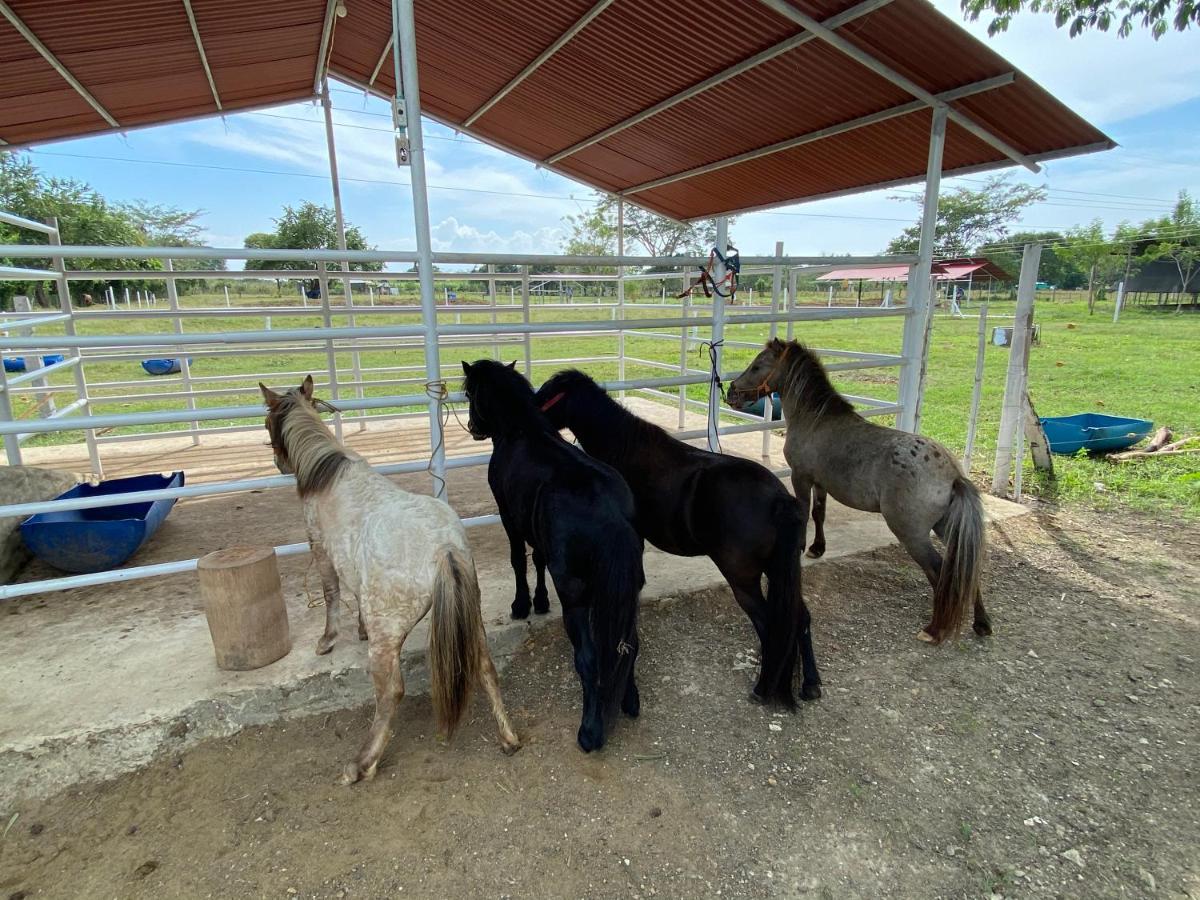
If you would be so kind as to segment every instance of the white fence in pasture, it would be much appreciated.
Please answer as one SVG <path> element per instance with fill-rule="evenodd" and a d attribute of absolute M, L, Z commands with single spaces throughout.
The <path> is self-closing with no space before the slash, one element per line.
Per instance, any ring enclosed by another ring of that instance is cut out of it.
<path fill-rule="evenodd" d="M 896 367 L 903 373 L 899 402 L 851 396 L 865 415 L 897 414 L 899 421 L 915 422 L 922 389 L 929 311 L 903 308 L 798 306 L 796 279 L 831 260 L 782 255 L 743 258 L 743 276 L 769 274 L 773 290 L 755 306 L 731 306 L 699 296 L 675 300 L 675 285 L 688 285 L 707 258 L 588 257 L 435 253 L 437 267 L 469 265 L 486 271 L 435 271 L 435 281 L 474 281 L 486 286 L 486 304 L 417 306 L 417 294 L 358 297 L 349 284 L 416 281 L 416 273 L 347 271 L 352 262 L 412 265 L 415 252 L 61 246 L 55 226 L 0 213 L 0 220 L 44 234 L 50 245 L 8 245 L 1 252 L 10 259 L 52 259 L 48 269 L 4 267 L 0 280 L 53 283 L 58 311 L 0 315 L 0 359 L 25 358 L 27 372 L 7 376 L 0 365 L 0 432 L 10 464 L 21 464 L 21 444 L 36 434 L 83 431 L 95 474 L 103 474 L 103 449 L 111 443 L 174 437 L 198 443 L 224 433 L 263 427 L 256 381 L 287 385 L 312 370 L 320 392 L 338 407 L 332 423 L 337 434 L 377 420 L 426 417 L 431 459 L 378 466 L 386 474 L 430 470 L 435 493 L 443 493 L 446 470 L 487 464 L 488 454 L 444 458 L 442 404 L 464 399 L 446 386 L 460 377 L 459 350 L 473 347 L 520 359 L 527 377 L 570 365 L 601 364 L 617 370 L 617 378 L 605 384 L 610 391 L 633 392 L 678 406 L 680 438 L 702 438 L 707 431 L 683 431 L 687 409 L 705 410 L 709 403 L 687 395 L 687 385 L 707 384 L 710 398 L 717 392 L 702 344 L 723 341 L 725 347 L 759 347 L 761 343 L 726 338 L 726 330 L 752 324 L 791 337 L 796 322 L 894 316 L 905 319 L 903 347 L 896 354 L 822 350 L 830 370 Z M 180 304 L 177 281 L 273 277 L 316 280 L 321 296 L 310 305 L 250 306 Z M 0 505 L 0 517 L 259 490 L 293 484 L 291 476 L 270 476 L 96 498 Z M 189 571 L 197 561 L 192 559 L 0 587 L 1 598 Z M 165 281 L 167 299 L 136 306 L 110 291 L 96 308 L 76 308 L 71 301 L 72 281 Z M 531 303 L 531 282 L 555 281 L 555 274 L 530 274 L 532 267 L 550 266 L 567 281 L 613 283 L 616 299 L 582 303 Z M 248 363 L 279 353 L 313 355 L 308 371 L 250 371 L 214 376 L 197 374 L 207 359 L 244 357 Z M 182 268 L 187 259 L 314 259 L 317 268 L 300 271 L 214 271 Z M 616 352 L 541 359 L 534 352 L 536 338 L 616 336 Z M 102 363 L 138 362 L 151 356 L 179 359 L 180 373 L 156 378 L 88 379 Z M 781 421 L 772 421 L 769 402 L 762 417 L 722 406 L 719 434 L 763 432 L 764 452 Z M 72 259 L 162 259 L 163 271 L 71 269 Z M 629 352 L 627 335 L 677 346 L 678 362 L 642 358 Z M 365 355 L 382 350 L 423 352 L 420 364 L 371 365 Z M 628 300 L 625 287 L 648 279 L 673 285 L 654 301 Z M 16 417 L 15 398 L 58 394 L 72 398 L 57 408 L 38 402 L 31 417 Z M 113 322 L 153 322 L 157 333 L 112 332 Z M 205 321 L 232 318 L 263 327 L 210 331 Z M 157 400 L 167 408 L 140 412 L 113 412 L 114 406 Z M 215 398 L 252 398 L 252 404 L 208 406 Z M 280 556 L 307 552 L 307 543 L 276 547 Z M 270 327 L 280 317 L 305 321 L 304 327 Z M 837 259 L 837 265 L 868 264 L 885 259 Z M 468 526 L 498 521 L 495 515 L 464 520 Z M 655 377 L 627 378 L 629 369 L 658 373 Z M 63 361 L 44 364 L 42 354 L 62 353 Z M 453 348 L 457 351 L 444 363 L 439 352 Z M 592 274 L 602 266 L 616 274 Z M 654 273 L 626 272 L 647 267 Z"/>

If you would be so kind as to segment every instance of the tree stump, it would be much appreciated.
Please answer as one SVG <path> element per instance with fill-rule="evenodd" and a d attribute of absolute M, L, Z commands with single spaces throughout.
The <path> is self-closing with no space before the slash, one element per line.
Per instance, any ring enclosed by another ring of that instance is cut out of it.
<path fill-rule="evenodd" d="M 262 667 L 285 656 L 291 647 L 287 613 L 273 547 L 236 546 L 207 554 L 198 561 L 197 570 L 201 594 L 219 668 L 227 670 L 248 670 Z"/>

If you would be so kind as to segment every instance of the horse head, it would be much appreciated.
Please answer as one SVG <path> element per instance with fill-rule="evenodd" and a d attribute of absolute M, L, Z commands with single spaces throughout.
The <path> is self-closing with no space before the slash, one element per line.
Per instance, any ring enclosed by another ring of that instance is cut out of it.
<path fill-rule="evenodd" d="M 475 440 L 484 440 L 509 431 L 533 408 L 533 389 L 523 375 L 516 371 L 516 361 L 509 364 L 487 359 L 480 359 L 473 363 L 461 362 L 465 377 L 463 387 L 469 406 L 467 429 Z"/>
<path fill-rule="evenodd" d="M 727 398 L 731 406 L 741 406 L 748 405 L 765 395 L 779 391 L 785 362 L 793 350 L 799 346 L 794 342 L 785 342 L 779 339 L 771 339 L 742 373 L 730 383 L 727 393 Z"/>
<path fill-rule="evenodd" d="M 598 395 L 607 397 L 607 392 L 602 388 L 588 375 L 578 369 L 567 369 L 557 373 L 544 383 L 535 395 L 534 401 L 538 408 L 549 420 L 552 426 L 558 430 L 571 426 L 578 416 L 586 414 L 580 405 L 586 398 Z"/>

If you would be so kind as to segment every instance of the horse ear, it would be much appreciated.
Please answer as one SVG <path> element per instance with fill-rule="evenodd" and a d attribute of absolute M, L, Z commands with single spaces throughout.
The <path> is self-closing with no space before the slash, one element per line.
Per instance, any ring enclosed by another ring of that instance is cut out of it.
<path fill-rule="evenodd" d="M 768 348 L 775 351 L 779 351 L 783 349 L 784 345 L 783 341 L 778 338 L 772 338 L 767 345 Z"/>
<path fill-rule="evenodd" d="M 313 397 L 314 385 L 313 379 L 311 374 L 308 374 L 300 386 L 300 390 L 305 399 L 311 401 Z"/>
<path fill-rule="evenodd" d="M 469 375 L 471 370 L 470 364 L 466 360 L 461 360 L 461 364 L 463 369 L 464 374 Z"/>
<path fill-rule="evenodd" d="M 508 364 L 507 368 L 511 370 L 515 370 L 516 366 L 516 362 L 515 360 Z"/>
<path fill-rule="evenodd" d="M 265 403 L 268 409 L 274 409 L 280 401 L 279 395 L 266 386 L 264 383 L 260 382 L 259 385 Z"/>

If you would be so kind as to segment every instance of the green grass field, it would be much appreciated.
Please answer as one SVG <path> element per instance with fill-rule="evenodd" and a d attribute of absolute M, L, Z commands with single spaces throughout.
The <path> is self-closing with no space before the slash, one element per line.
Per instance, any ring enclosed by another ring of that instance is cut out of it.
<path fill-rule="evenodd" d="M 1041 343 L 1032 350 L 1028 385 L 1039 415 L 1063 415 L 1091 411 L 1145 418 L 1170 427 L 1179 438 L 1200 432 L 1200 319 L 1131 308 L 1113 325 L 1110 304 L 1100 304 L 1091 317 L 1083 300 L 1039 298 L 1035 319 L 1041 325 Z M 1080 500 L 1102 507 L 1120 504 L 1200 518 L 1200 454 L 1117 464 L 1101 459 L 1055 457 L 1057 479 L 1043 484 L 1034 478 L 1026 455 L 1025 484 L 1030 492 L 1053 498 Z M 976 353 L 976 320 L 937 316 L 933 331 L 922 430 L 960 454 L 964 448 Z M 257 378 L 235 378 L 248 372 L 265 374 L 274 387 L 295 379 L 269 373 L 325 371 L 325 351 L 313 352 L 267 351 L 250 356 L 197 358 L 191 367 L 194 390 L 221 392 L 197 396 L 199 408 L 257 404 Z M 88 384 L 112 381 L 137 382 L 131 387 L 94 389 L 97 413 L 115 413 L 186 408 L 184 399 L 155 397 L 183 387 L 143 373 L 137 355 L 129 360 L 88 363 Z M 796 336 L 817 347 L 899 353 L 901 319 L 894 319 L 797 323 Z M 1008 350 L 989 345 L 973 470 L 986 473 L 992 466 Z M 187 331 L 223 332 L 263 328 L 266 314 L 274 329 L 319 326 L 319 307 L 304 315 L 271 315 L 271 306 L 298 302 L 294 297 L 237 297 L 240 306 L 261 306 L 262 314 L 191 319 Z M 546 361 L 617 354 L 616 336 L 558 335 L 532 338 L 535 384 L 563 365 Z M 896 368 L 882 368 L 843 373 L 836 381 L 845 392 L 885 399 L 896 398 Z M 106 316 L 80 323 L 80 334 L 171 333 L 171 322 Z M 628 334 L 625 355 L 679 366 L 679 342 Z M 409 349 L 368 349 L 359 354 L 362 367 L 424 366 L 420 346 Z M 569 310 L 532 309 L 532 321 L 609 319 L 611 312 L 579 301 Z M 421 392 L 419 370 L 403 373 L 369 373 L 368 382 L 409 376 L 412 385 L 365 385 L 366 397 Z M 493 346 L 489 341 L 443 347 L 446 377 L 457 383 L 457 359 L 491 355 Z M 420 324 L 416 313 L 360 315 L 358 324 Z M 488 322 L 490 314 L 471 312 L 471 298 L 462 297 L 463 312 L 442 314 L 441 322 Z M 766 325 L 728 328 L 726 339 L 760 342 L 768 335 Z M 627 362 L 626 378 L 670 376 L 662 369 Z M 223 295 L 197 295 L 183 298 L 184 307 L 224 306 Z M 616 378 L 618 364 L 606 361 L 582 366 L 600 379 Z M 78 431 L 33 438 L 32 444 L 77 442 L 83 438 Z M 727 368 L 736 368 L 753 357 L 753 349 L 728 348 Z M 498 347 L 503 359 L 524 359 L 520 337 Z M 351 379 L 351 353 L 337 352 L 339 378 Z M 628 315 L 649 318 L 674 318 L 676 310 L 635 310 Z M 18 397 L 18 415 L 32 414 L 33 397 Z M 520 322 L 520 310 L 498 313 L 497 322 Z M 992 315 L 1012 314 L 1011 302 L 993 303 Z M 72 385 L 71 374 L 59 374 L 53 384 Z M 345 313 L 333 315 L 333 326 L 349 324 Z M 703 385 L 689 388 L 691 397 L 704 399 Z M 172 431 L 183 426 L 166 425 L 138 430 Z M 123 394 L 138 394 L 135 399 L 103 400 Z M 210 427 L 247 422 L 207 422 Z M 705 365 L 696 354 L 692 366 Z"/>

